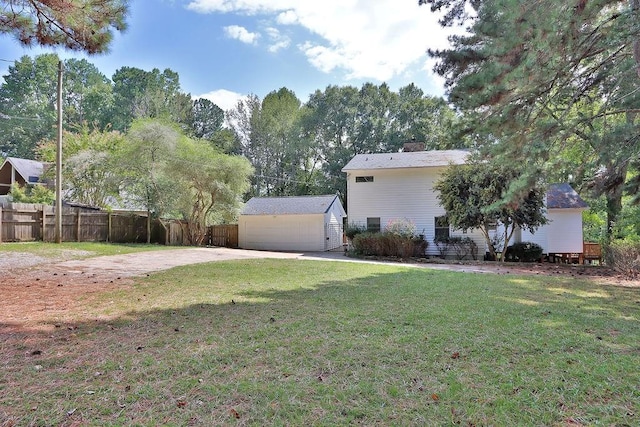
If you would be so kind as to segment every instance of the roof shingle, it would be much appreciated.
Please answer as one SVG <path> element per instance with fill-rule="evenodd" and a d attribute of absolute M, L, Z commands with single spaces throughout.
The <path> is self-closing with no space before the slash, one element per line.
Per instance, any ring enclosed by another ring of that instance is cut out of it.
<path fill-rule="evenodd" d="M 408 152 L 360 154 L 353 157 L 342 170 L 344 172 L 355 170 L 390 169 L 411 168 L 436 167 L 447 166 L 451 164 L 464 164 L 471 152 L 464 150 L 432 150 L 430 151 Z"/>
<path fill-rule="evenodd" d="M 241 215 L 272 215 L 323 214 L 327 212 L 338 196 L 336 195 L 324 195 L 320 196 L 302 196 L 280 197 L 255 197 L 247 201 Z"/>

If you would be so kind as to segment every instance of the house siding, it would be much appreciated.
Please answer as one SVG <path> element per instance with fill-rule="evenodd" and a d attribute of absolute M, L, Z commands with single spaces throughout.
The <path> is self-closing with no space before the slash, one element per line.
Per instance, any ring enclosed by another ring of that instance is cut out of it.
<path fill-rule="evenodd" d="M 549 222 L 545 225 L 541 227 L 533 234 L 525 230 L 522 231 L 522 241 L 531 241 L 540 244 L 543 248 L 545 253 L 583 253 L 583 247 L 582 211 L 585 209 L 549 209 L 546 215 Z"/>
<path fill-rule="evenodd" d="M 367 217 L 379 217 L 382 230 L 392 220 L 405 218 L 412 221 L 416 225 L 417 233 L 422 234 L 429 245 L 427 253 L 433 255 L 438 253 L 433 241 L 435 234 L 434 217 L 445 215 L 445 210 L 440 204 L 433 186 L 445 169 L 444 167 L 390 169 L 372 170 L 353 170 L 348 172 L 347 181 L 347 202 L 348 222 L 353 225 L 366 226 Z M 451 236 L 471 237 L 478 245 L 480 258 L 484 253 L 486 247 L 484 239 L 479 231 L 475 230 L 464 233 L 460 230 L 453 230 Z M 356 182 L 356 176 L 373 176 L 373 182 Z"/>

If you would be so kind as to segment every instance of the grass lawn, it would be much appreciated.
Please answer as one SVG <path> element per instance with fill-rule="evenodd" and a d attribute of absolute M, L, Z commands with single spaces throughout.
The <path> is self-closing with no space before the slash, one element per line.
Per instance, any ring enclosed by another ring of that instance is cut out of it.
<path fill-rule="evenodd" d="M 223 262 L 177 268 L 142 279 L 128 291 L 105 292 L 98 305 L 83 307 L 74 323 L 3 335 L 0 342 L 0 425 L 351 425 L 618 425 L 640 425 L 640 290 L 551 277 L 455 273 L 397 266 L 292 260 L 252 260 Z"/>
<path fill-rule="evenodd" d="M 114 255 L 154 250 L 177 249 L 175 247 L 151 244 L 122 244 L 98 242 L 65 242 L 60 244 L 39 242 L 11 242 L 7 243 L 0 243 L 0 254 L 3 252 L 14 252 L 27 253 L 45 258 L 56 258 L 75 259 L 106 255 Z"/>

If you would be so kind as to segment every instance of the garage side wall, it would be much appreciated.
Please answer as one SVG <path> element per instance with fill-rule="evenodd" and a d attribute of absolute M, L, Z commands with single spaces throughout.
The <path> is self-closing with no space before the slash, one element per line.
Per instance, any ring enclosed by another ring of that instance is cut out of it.
<path fill-rule="evenodd" d="M 324 214 L 316 215 L 241 215 L 239 219 L 239 247 L 246 249 L 284 251 L 325 251 L 325 235 Z"/>

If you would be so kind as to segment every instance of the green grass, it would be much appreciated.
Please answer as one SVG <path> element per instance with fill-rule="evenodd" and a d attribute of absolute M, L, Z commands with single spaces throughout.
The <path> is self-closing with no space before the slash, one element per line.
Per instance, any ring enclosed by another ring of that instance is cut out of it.
<path fill-rule="evenodd" d="M 98 304 L 78 311 L 77 322 L 40 331 L 26 331 L 3 335 L 0 344 L 0 424 L 19 425 L 315 425 L 639 425 L 640 416 L 640 289 L 555 278 L 445 272 L 396 266 L 287 260 L 255 260 L 214 263 L 177 268 L 142 280 L 128 291 L 106 292 Z"/>
<path fill-rule="evenodd" d="M 175 247 L 157 245 L 137 244 L 121 244 L 98 242 L 65 242 L 60 244 L 39 242 L 10 242 L 8 243 L 0 243 L 0 254 L 3 252 L 13 252 L 28 253 L 46 258 L 55 258 L 76 259 L 96 256 L 124 254 L 154 250 L 175 249 Z"/>

